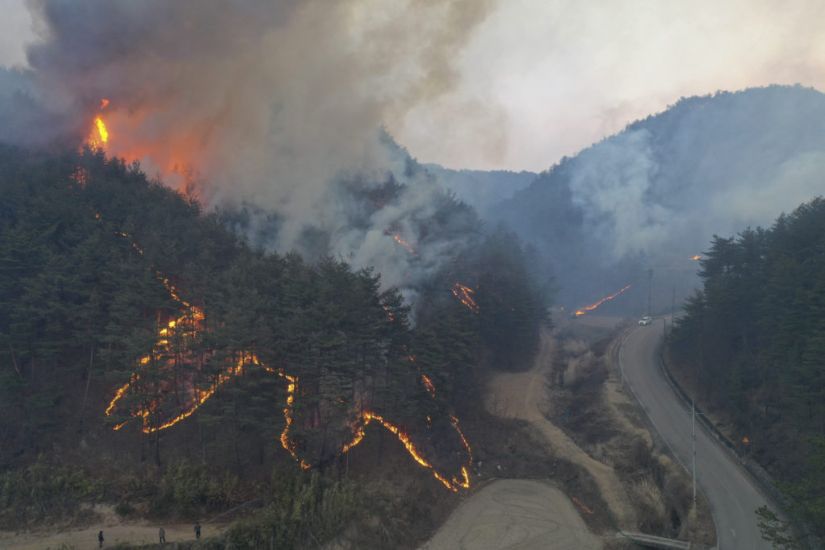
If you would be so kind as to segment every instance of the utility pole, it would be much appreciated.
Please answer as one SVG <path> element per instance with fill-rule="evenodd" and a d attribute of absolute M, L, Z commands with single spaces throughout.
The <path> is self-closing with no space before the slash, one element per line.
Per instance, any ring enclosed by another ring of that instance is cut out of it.
<path fill-rule="evenodd" d="M 675 317 L 675 303 L 676 293 L 675 284 L 672 288 L 672 293 L 671 316 L 671 334 L 672 332 L 674 327 Z"/>
<path fill-rule="evenodd" d="M 675 305 L 676 293 L 675 284 L 672 288 L 672 306 L 671 308 L 672 320 L 675 316 Z"/>
<path fill-rule="evenodd" d="M 691 399 L 692 430 L 692 480 L 693 504 L 695 509 L 697 499 L 696 486 L 696 444 L 695 421 L 696 414 L 695 413 L 695 404 L 693 399 Z"/>
<path fill-rule="evenodd" d="M 651 267 L 648 271 L 648 295 L 647 314 L 648 316 L 652 315 L 652 292 L 653 274 L 653 270 Z"/>

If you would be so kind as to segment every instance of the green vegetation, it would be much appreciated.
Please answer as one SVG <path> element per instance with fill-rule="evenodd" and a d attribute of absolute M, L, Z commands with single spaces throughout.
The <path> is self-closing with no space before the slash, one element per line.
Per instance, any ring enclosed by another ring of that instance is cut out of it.
<path fill-rule="evenodd" d="M 79 512 L 79 504 L 82 500 L 97 499 L 103 495 L 103 486 L 101 482 L 91 478 L 74 468 L 49 464 L 40 456 L 36 461 L 21 470 L 0 473 L 0 528 L 11 529 L 46 519 L 59 520 L 72 516 Z"/>
<path fill-rule="evenodd" d="M 770 229 L 747 230 L 734 238 L 715 237 L 702 263 L 703 289 L 690 299 L 672 335 L 670 349 L 679 366 L 692 373 L 700 389 L 732 418 L 741 437 L 748 436 L 751 455 L 781 481 L 793 507 L 791 512 L 808 520 L 818 531 L 819 536 L 825 535 L 825 383 L 825 200 L 818 198 L 801 206 L 791 214 L 781 216 Z"/>
<path fill-rule="evenodd" d="M 228 471 L 216 476 L 204 466 L 192 464 L 184 460 L 180 460 L 165 468 L 156 487 L 151 487 L 149 507 L 149 515 L 156 517 L 164 517 L 175 516 L 190 519 L 196 519 L 243 503 L 246 495 L 242 492 L 239 479 Z"/>
<path fill-rule="evenodd" d="M 259 252 L 226 227 L 243 227 L 243 213 L 205 214 L 196 202 L 147 179 L 138 167 L 94 152 L 36 153 L 0 146 L 0 460 L 4 521 L 39 522 L 56 518 L 62 503 L 49 495 L 76 502 L 109 501 L 125 516 L 203 518 L 260 498 L 265 509 L 230 532 L 238 548 L 277 538 L 279 548 L 330 538 L 354 518 L 348 514 L 361 496 L 347 479 L 352 461 L 357 475 L 381 486 L 381 473 L 392 470 L 401 455 L 411 477 L 449 495 L 426 471 L 415 466 L 391 433 L 370 425 L 368 452 L 358 448 L 357 457 L 341 456 L 342 445 L 353 438 L 353 427 L 366 407 L 402 427 L 438 470 L 455 476 L 467 456 L 454 428 L 452 416 L 475 418 L 477 387 L 486 365 L 517 369 L 529 362 L 544 315 L 543 301 L 525 266 L 527 259 L 515 238 L 500 231 L 486 237 L 472 211 L 448 195 L 441 196 L 427 225 L 430 237 L 447 231 L 468 244 L 452 252 L 452 261 L 419 288 L 415 311 L 410 311 L 397 289 L 383 290 L 379 274 L 321 254 L 311 262 L 293 254 L 282 255 Z M 299 472 L 294 460 L 280 445 L 288 386 L 284 374 L 298 378 L 289 436 L 296 454 L 319 473 L 292 478 L 285 472 Z M 385 186 L 351 194 L 366 210 L 393 201 L 403 186 L 390 180 Z M 192 396 L 218 389 L 192 416 L 170 428 L 145 434 L 140 427 L 155 428 L 187 408 Z M 66 465 L 46 472 L 40 493 L 25 494 L 21 487 L 37 476 L 40 454 L 47 463 Z M 475 287 L 478 313 L 460 303 L 450 291 L 456 281 Z M 173 333 L 162 346 L 158 342 L 160 328 L 188 315 L 188 332 Z M 273 468 L 287 481 L 272 493 L 261 493 Z M 107 417 L 104 412 L 118 388 L 131 381 L 130 389 Z M 227 371 L 245 356 L 244 368 L 227 378 Z M 434 396 L 421 381 L 424 373 L 435 383 Z M 387 540 L 406 531 L 399 526 Z M 285 529 L 273 535 L 274 522 Z M 87 487 L 90 471 L 97 482 Z"/>
<path fill-rule="evenodd" d="M 335 539 L 357 518 L 362 516 L 363 500 L 362 490 L 351 481 L 328 481 L 314 473 L 309 475 L 295 475 L 284 480 L 280 477 L 273 480 L 273 492 L 266 507 L 250 518 L 239 522 L 230 529 L 227 539 L 235 548 L 299 548 Z"/>

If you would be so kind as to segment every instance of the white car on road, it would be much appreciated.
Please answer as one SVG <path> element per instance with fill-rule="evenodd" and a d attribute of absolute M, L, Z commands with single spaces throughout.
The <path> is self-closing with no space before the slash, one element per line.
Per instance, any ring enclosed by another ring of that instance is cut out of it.
<path fill-rule="evenodd" d="M 641 326 L 646 326 L 652 324 L 652 320 L 653 320 L 651 316 L 643 316 L 637 323 Z"/>

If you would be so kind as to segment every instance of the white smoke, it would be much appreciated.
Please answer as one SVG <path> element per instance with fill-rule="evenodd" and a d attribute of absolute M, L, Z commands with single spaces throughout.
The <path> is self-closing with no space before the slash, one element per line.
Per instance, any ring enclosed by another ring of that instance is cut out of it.
<path fill-rule="evenodd" d="M 563 300 L 570 305 L 586 303 L 632 281 L 634 288 L 647 289 L 649 269 L 655 271 L 654 302 L 672 304 L 672 291 L 684 297 L 696 283 L 695 273 L 700 266 L 689 258 L 707 250 L 714 234 L 729 237 L 750 227 L 768 227 L 780 215 L 825 192 L 825 95 L 810 88 L 774 86 L 684 99 L 662 113 L 647 118 L 561 162 L 497 209 L 498 216 L 546 255 L 560 286 Z M 623 302 L 645 312 L 648 293 L 640 291 Z"/>
<path fill-rule="evenodd" d="M 825 191 L 825 126 L 813 122 L 825 114 L 825 97 L 813 90 L 775 87 L 719 96 L 681 104 L 671 112 L 634 125 L 625 131 L 585 150 L 572 160 L 569 183 L 575 205 L 582 208 L 589 233 L 602 244 L 613 262 L 637 254 L 660 258 L 660 262 L 705 250 L 713 234 L 729 235 L 757 225 L 768 226 L 781 212 L 788 212 Z"/>

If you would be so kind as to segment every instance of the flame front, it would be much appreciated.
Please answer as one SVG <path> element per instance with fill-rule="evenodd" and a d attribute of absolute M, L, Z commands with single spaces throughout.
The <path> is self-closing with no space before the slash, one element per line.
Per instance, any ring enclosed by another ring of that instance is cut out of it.
<path fill-rule="evenodd" d="M 703 256 L 701 255 L 695 255 L 690 258 L 693 261 L 699 261 L 703 259 Z"/>
<path fill-rule="evenodd" d="M 425 374 L 421 374 L 421 380 L 427 391 L 434 399 L 435 396 L 435 387 L 433 384 L 431 379 Z"/>
<path fill-rule="evenodd" d="M 575 316 L 578 317 L 584 315 L 589 312 L 595 310 L 605 303 L 611 301 L 625 292 L 633 286 L 629 284 L 624 287 L 618 291 L 601 299 L 594 303 L 577 310 L 576 309 Z"/>
<path fill-rule="evenodd" d="M 174 369 L 175 365 L 188 359 L 185 355 L 196 337 L 204 331 L 205 314 L 202 309 L 184 300 L 175 286 L 161 272 L 155 272 L 156 277 L 168 292 L 171 298 L 184 308 L 183 314 L 171 320 L 159 331 L 151 353 L 143 356 L 138 361 L 139 370 L 132 375 L 129 381 L 118 389 L 105 411 L 105 416 L 112 416 L 118 403 L 141 378 L 141 370 L 152 368 L 162 371 Z M 260 365 L 260 361 L 254 354 L 241 352 L 235 361 L 231 362 L 217 374 L 207 389 L 201 390 L 195 381 L 196 372 L 183 377 L 183 397 L 181 409 L 175 416 L 156 425 L 152 425 L 152 415 L 160 410 L 159 399 L 154 399 L 132 411 L 130 417 L 142 419 L 142 431 L 147 434 L 166 429 L 189 417 L 223 385 L 233 377 L 242 373 L 246 364 Z M 127 240 L 135 251 L 140 255 L 144 255 L 143 249 L 126 233 L 117 231 L 117 235 Z M 120 430 L 129 420 L 114 425 L 114 430 Z M 99 222 L 103 218 L 97 212 L 95 217 Z M 180 344 L 177 349 L 175 343 Z"/>
<path fill-rule="evenodd" d="M 415 248 L 406 240 L 398 233 L 390 234 L 393 240 L 399 245 L 403 248 L 411 255 L 416 256 L 417 252 Z"/>
<path fill-rule="evenodd" d="M 451 290 L 452 294 L 466 307 L 475 314 L 479 314 L 479 308 L 474 299 L 475 291 L 471 288 L 456 281 Z"/>
<path fill-rule="evenodd" d="M 280 444 L 304 471 L 313 467 L 298 455 L 296 443 L 289 434 L 295 422 L 294 407 L 298 392 L 298 378 L 280 369 L 274 369 L 262 363 L 254 353 L 242 352 L 219 373 L 205 390 L 201 391 L 193 377 L 184 380 L 184 403 L 175 416 L 153 424 L 153 419 L 160 414 L 162 395 L 149 400 L 130 412 L 129 417 L 142 420 L 141 432 L 148 434 L 167 429 L 190 417 L 227 382 L 243 373 L 247 365 L 254 365 L 287 381 L 286 402 L 283 408 L 284 426 L 279 438 Z M 156 276 L 174 301 L 181 305 L 184 311 L 181 315 L 169 321 L 158 332 L 152 352 L 139 358 L 138 368 L 131 376 L 128 382 L 118 388 L 104 412 L 105 416 L 112 417 L 119 402 L 140 383 L 148 369 L 155 369 L 160 373 L 171 371 L 180 359 L 180 352 L 173 349 L 176 342 L 185 350 L 198 334 L 206 331 L 204 310 L 181 298 L 178 290 L 165 275 L 156 271 Z M 450 417 L 451 424 L 458 435 L 467 454 L 468 459 L 465 465 L 461 466 L 457 475 L 449 477 L 436 469 L 400 426 L 371 410 L 364 410 L 352 428 L 353 438 L 341 446 L 339 454 L 343 455 L 363 441 L 366 427 L 374 421 L 396 436 L 407 452 L 418 465 L 429 470 L 434 478 L 453 493 L 470 487 L 468 468 L 472 461 L 472 450 L 455 417 Z M 470 307 L 477 312 L 477 307 L 472 299 L 472 289 L 456 283 L 454 293 L 467 299 Z M 421 382 L 431 397 L 435 398 L 435 387 L 428 375 L 420 374 Z M 138 254 L 144 255 L 143 249 L 126 233 L 118 231 L 117 235 L 127 240 Z M 115 424 L 112 430 L 119 431 L 130 419 Z M 176 391 L 161 383 L 158 388 L 160 392 Z M 388 322 L 395 319 L 387 310 Z M 100 223 L 103 219 L 98 212 L 95 217 Z M 408 360 L 415 362 L 414 356 L 410 355 Z M 428 416 L 428 427 L 432 420 Z"/>
<path fill-rule="evenodd" d="M 429 470 L 433 476 L 437 480 L 446 488 L 456 493 L 461 488 L 466 489 L 470 487 L 468 468 L 472 461 L 472 452 L 468 442 L 460 428 L 456 417 L 451 417 L 451 423 L 458 434 L 467 453 L 468 460 L 466 465 L 461 466 L 458 476 L 448 477 L 440 472 L 425 458 L 420 450 L 415 445 L 408 434 L 395 424 L 389 421 L 382 416 L 371 411 L 364 411 L 360 416 L 358 425 L 354 431 L 354 438 L 342 447 L 341 453 L 345 454 L 362 442 L 365 436 L 365 429 L 372 421 L 376 421 L 385 429 L 397 437 L 413 460 L 421 466 Z"/>
<path fill-rule="evenodd" d="M 290 438 L 290 430 L 294 422 L 293 409 L 295 401 L 295 397 L 298 387 L 298 377 L 290 375 L 282 369 L 273 369 L 267 366 L 261 364 L 262 368 L 270 373 L 276 374 L 287 381 L 287 391 L 286 404 L 282 411 L 284 419 L 284 427 L 280 435 L 279 440 L 283 448 L 287 451 L 303 470 L 309 470 L 312 466 L 298 456 L 295 443 Z"/>

